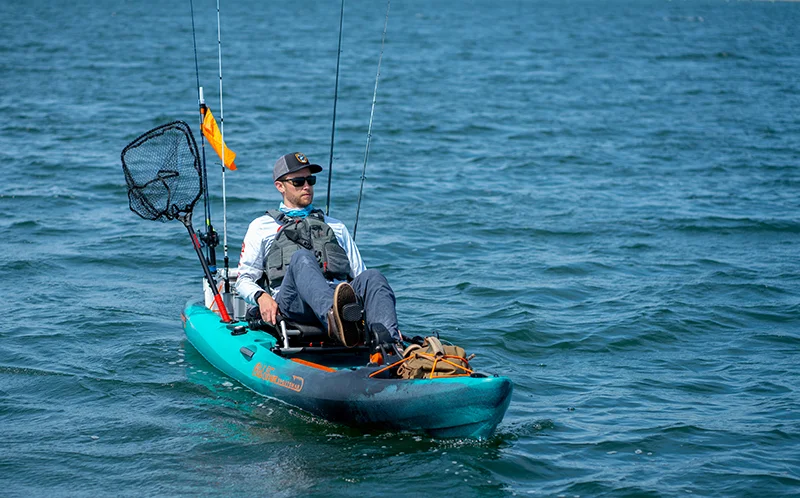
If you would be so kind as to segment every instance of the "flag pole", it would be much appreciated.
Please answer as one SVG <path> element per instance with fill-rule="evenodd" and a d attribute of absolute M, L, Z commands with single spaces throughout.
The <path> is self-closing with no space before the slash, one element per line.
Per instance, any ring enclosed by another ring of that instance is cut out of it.
<path fill-rule="evenodd" d="M 226 185 L 226 169 L 225 156 L 224 123 L 223 96 L 223 81 L 222 66 L 221 43 L 220 1 L 217 0 L 218 48 L 219 86 L 220 116 L 220 128 L 222 143 L 221 151 L 222 167 L 222 186 L 223 208 L 223 240 L 224 262 L 224 272 L 223 276 L 225 293 L 230 293 L 229 266 L 228 244 L 227 233 L 227 208 Z"/>
<path fill-rule="evenodd" d="M 209 268 L 212 273 L 216 273 L 216 255 L 215 248 L 218 244 L 218 238 L 211 222 L 211 210 L 208 192 L 208 187 L 205 148 L 205 141 L 201 132 L 202 181 L 205 221 L 205 234 L 200 233 L 199 239 L 204 243 L 206 250 L 206 258 Z M 196 35 L 194 18 L 193 1 L 190 0 L 191 17 L 195 67 L 196 71 L 196 85 L 198 89 L 198 102 L 200 113 L 200 125 L 201 131 L 204 123 L 206 107 L 203 94 L 203 89 L 200 85 L 199 78 L 199 68 L 197 52 Z"/>

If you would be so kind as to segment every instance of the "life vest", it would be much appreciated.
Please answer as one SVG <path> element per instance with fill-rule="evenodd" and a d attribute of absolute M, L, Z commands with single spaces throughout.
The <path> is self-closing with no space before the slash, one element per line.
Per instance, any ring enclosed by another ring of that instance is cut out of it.
<path fill-rule="evenodd" d="M 331 280 L 348 280 L 352 272 L 348 256 L 345 250 L 340 246 L 333 230 L 324 220 L 324 215 L 321 210 L 315 209 L 306 218 L 293 218 L 277 210 L 269 210 L 265 213 L 272 217 L 280 226 L 276 236 L 267 253 L 265 270 L 269 287 L 273 289 L 281 285 L 293 254 L 300 248 L 308 249 L 314 253 L 326 279 Z"/>

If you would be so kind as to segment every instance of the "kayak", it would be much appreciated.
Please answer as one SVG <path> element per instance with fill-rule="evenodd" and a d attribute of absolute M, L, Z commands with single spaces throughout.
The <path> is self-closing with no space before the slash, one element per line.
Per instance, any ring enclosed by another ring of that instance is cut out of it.
<path fill-rule="evenodd" d="M 511 381 L 506 377 L 475 372 L 470 375 L 424 379 L 404 379 L 387 375 L 382 366 L 369 366 L 369 356 L 355 351 L 333 353 L 283 356 L 276 347 L 278 341 L 270 333 L 250 327 L 247 322 L 224 323 L 216 313 L 200 303 L 188 302 L 182 314 L 185 332 L 189 341 L 200 354 L 217 369 L 258 394 L 279 400 L 330 421 L 367 430 L 392 430 L 421 432 L 439 438 L 489 438 L 507 411 L 513 389 Z"/>

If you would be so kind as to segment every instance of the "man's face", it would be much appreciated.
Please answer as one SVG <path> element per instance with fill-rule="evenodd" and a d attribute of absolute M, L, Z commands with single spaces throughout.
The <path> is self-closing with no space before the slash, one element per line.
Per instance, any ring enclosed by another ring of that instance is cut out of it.
<path fill-rule="evenodd" d="M 290 208 L 305 208 L 313 202 L 313 197 L 314 193 L 313 186 L 306 181 L 301 187 L 295 187 L 290 180 L 294 178 L 303 178 L 311 175 L 309 167 L 303 169 L 290 173 L 275 182 L 276 187 L 283 197 L 284 204 Z"/>

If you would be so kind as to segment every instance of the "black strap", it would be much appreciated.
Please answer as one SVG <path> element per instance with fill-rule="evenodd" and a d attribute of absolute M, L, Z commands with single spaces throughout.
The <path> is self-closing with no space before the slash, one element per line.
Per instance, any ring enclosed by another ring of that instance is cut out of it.
<path fill-rule="evenodd" d="M 268 210 L 264 213 L 270 216 L 280 225 L 285 225 L 287 217 L 286 214 L 278 210 Z"/>
<path fill-rule="evenodd" d="M 310 228 L 309 228 L 307 223 L 303 223 L 304 230 L 300 229 L 291 230 L 287 229 L 278 233 L 278 237 L 282 234 L 297 245 L 309 250 L 313 251 L 314 247 L 311 238 Z M 299 220 L 295 224 L 300 225 L 303 221 Z"/>

